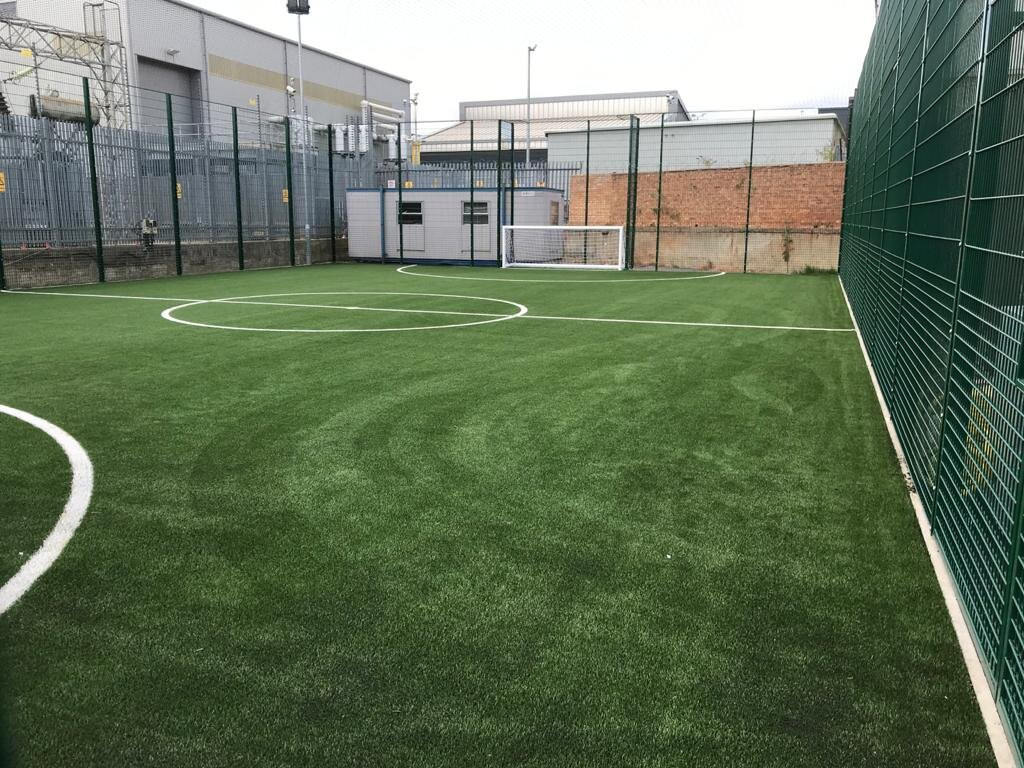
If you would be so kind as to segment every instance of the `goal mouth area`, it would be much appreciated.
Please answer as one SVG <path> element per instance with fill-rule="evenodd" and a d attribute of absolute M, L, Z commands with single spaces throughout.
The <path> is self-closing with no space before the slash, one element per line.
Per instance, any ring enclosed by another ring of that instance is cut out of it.
<path fill-rule="evenodd" d="M 502 257 L 501 264 L 503 268 L 521 268 L 612 270 L 622 270 L 626 269 L 624 227 L 583 226 L 529 226 L 507 225 L 502 227 Z"/>

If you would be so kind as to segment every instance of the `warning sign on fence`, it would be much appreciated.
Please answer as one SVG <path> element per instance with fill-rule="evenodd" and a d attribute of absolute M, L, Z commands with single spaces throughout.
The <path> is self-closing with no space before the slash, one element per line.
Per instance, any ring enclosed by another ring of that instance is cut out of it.
<path fill-rule="evenodd" d="M 0 170 L 0 193 L 5 193 L 7 190 L 6 173 Z"/>
<path fill-rule="evenodd" d="M 287 204 L 289 201 L 289 191 L 287 188 L 283 188 L 281 193 L 282 203 Z"/>
<path fill-rule="evenodd" d="M 183 198 L 183 188 L 181 183 L 176 183 L 176 196 L 179 200 Z"/>

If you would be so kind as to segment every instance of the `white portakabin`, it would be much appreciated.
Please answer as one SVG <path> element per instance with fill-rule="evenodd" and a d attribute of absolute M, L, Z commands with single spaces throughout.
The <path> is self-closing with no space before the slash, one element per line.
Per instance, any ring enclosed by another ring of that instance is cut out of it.
<path fill-rule="evenodd" d="M 502 267 L 534 267 L 621 270 L 626 269 L 624 227 L 582 226 L 503 226 L 502 231 Z"/>

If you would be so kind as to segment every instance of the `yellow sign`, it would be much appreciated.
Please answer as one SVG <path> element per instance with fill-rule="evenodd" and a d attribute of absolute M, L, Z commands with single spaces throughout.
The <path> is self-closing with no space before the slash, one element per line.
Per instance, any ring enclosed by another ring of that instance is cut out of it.
<path fill-rule="evenodd" d="M 183 198 L 183 188 L 181 183 L 176 183 L 176 196 L 179 200 Z"/>
<path fill-rule="evenodd" d="M 475 182 L 475 186 L 481 188 L 485 186 L 484 180 L 478 178 Z"/>
<path fill-rule="evenodd" d="M 259 106 L 259 99 L 255 98 L 250 98 L 248 102 L 250 106 L 257 107 Z"/>
<path fill-rule="evenodd" d="M 287 204 L 289 201 L 289 191 L 286 187 L 284 190 L 283 188 L 281 193 L 282 199 L 282 203 Z"/>
<path fill-rule="evenodd" d="M 419 141 L 415 141 L 411 143 L 411 163 L 414 165 L 421 165 L 421 149 L 422 143 Z"/>
<path fill-rule="evenodd" d="M 545 187 L 547 183 L 543 180 L 541 180 L 536 183 L 537 188 L 538 187 Z"/>
<path fill-rule="evenodd" d="M 6 173 L 1 171 L 0 172 L 0 193 L 6 193 L 7 189 Z"/>
<path fill-rule="evenodd" d="M 20 56 L 24 58 L 33 58 L 33 51 L 27 48 L 22 48 L 20 51 Z"/>
<path fill-rule="evenodd" d="M 403 185 L 405 189 L 410 189 L 414 188 L 414 184 L 412 180 L 406 180 Z"/>

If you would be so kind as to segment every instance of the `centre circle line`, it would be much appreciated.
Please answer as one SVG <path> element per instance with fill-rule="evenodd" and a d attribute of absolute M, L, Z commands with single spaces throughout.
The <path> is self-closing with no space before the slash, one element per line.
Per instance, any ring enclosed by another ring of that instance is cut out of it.
<path fill-rule="evenodd" d="M 271 333 L 371 333 L 450 329 L 474 326 L 506 321 L 525 315 L 529 311 L 526 306 L 509 300 L 486 297 L 415 292 L 365 291 L 326 291 L 322 292 L 297 292 L 234 297 L 191 301 L 168 308 L 161 313 L 162 318 L 171 322 L 189 326 L 216 329 Z M 265 328 L 225 325 L 185 320 L 175 316 L 176 312 L 192 307 L 215 303 L 228 304 L 247 304 L 281 306 L 292 306 L 306 308 L 352 309 L 359 311 L 395 311 L 420 314 L 449 314 L 482 317 L 486 319 L 460 323 L 392 328 L 337 329 L 281 328 Z M 401 296 L 460 299 L 505 304 L 517 310 L 504 315 L 485 313 L 461 313 L 437 310 L 410 310 L 394 308 L 348 307 L 328 305 L 293 304 L 281 302 L 256 302 L 250 300 L 296 296 Z"/>
<path fill-rule="evenodd" d="M 476 312 L 465 312 L 436 310 L 371 307 L 340 305 L 308 304 L 300 303 L 246 301 L 222 299 L 218 300 L 212 300 L 208 303 L 214 303 L 238 305 L 271 306 L 298 308 L 333 309 L 356 311 L 383 312 L 444 315 L 503 318 L 508 314 Z"/>

